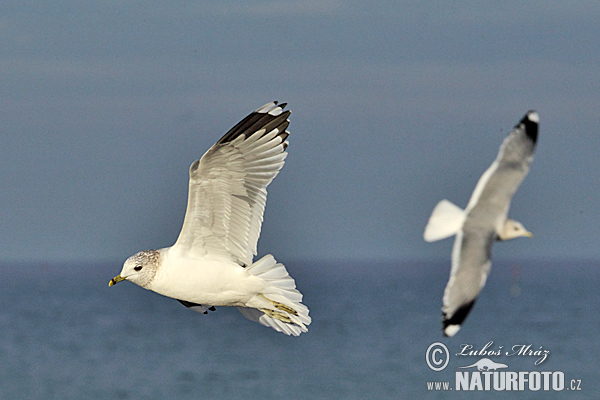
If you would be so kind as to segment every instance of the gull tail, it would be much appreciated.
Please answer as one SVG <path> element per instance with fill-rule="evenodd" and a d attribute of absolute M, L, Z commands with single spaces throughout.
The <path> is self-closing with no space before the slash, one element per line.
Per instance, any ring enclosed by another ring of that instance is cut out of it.
<path fill-rule="evenodd" d="M 246 318 L 272 328 L 287 335 L 299 336 L 303 332 L 308 332 L 307 326 L 311 323 L 308 307 L 301 303 L 303 296 L 296 288 L 295 281 L 288 273 L 284 265 L 276 262 L 272 255 L 267 255 L 246 268 L 249 273 L 262 279 L 269 285 L 257 298 L 257 303 L 261 304 L 258 308 L 237 307 Z"/>
<path fill-rule="evenodd" d="M 466 215 L 465 211 L 449 201 L 444 199 L 437 204 L 432 213 L 429 219 L 423 235 L 425 241 L 430 242 L 441 240 L 454 235 L 462 228 Z"/>

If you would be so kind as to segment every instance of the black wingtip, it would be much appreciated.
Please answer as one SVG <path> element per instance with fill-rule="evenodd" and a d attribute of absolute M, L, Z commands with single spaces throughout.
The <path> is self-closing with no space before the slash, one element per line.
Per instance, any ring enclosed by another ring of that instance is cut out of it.
<path fill-rule="evenodd" d="M 450 318 L 447 317 L 446 313 L 443 313 L 443 322 L 442 320 L 444 335 L 448 336 L 446 333 L 446 328 L 451 325 L 455 325 L 460 326 L 466 318 L 476 301 L 474 300 L 470 302 L 463 305 L 458 308 Z"/>
<path fill-rule="evenodd" d="M 283 110 L 288 104 L 287 102 L 282 103 L 280 104 L 278 100 L 274 100 L 272 103 Z"/>
<path fill-rule="evenodd" d="M 280 106 L 276 100 L 263 106 L 251 113 L 238 123 L 225 134 L 220 139 L 217 144 L 227 143 L 235 139 L 240 135 L 246 133 L 251 134 L 260 129 L 264 129 L 268 132 L 275 128 L 279 128 L 280 132 L 284 132 L 289 124 L 288 118 L 291 113 L 291 110 L 282 110 L 288 104 L 283 102 Z"/>
<path fill-rule="evenodd" d="M 537 142 L 539 121 L 539 116 L 535 110 L 529 110 L 517 125 L 516 127 L 523 126 L 525 131 L 526 136 L 528 137 L 535 143 Z"/>

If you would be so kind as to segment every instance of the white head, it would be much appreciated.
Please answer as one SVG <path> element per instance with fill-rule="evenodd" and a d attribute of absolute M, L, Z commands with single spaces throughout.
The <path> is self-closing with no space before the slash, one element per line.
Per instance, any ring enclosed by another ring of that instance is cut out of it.
<path fill-rule="evenodd" d="M 511 219 L 506 219 L 502 232 L 499 235 L 498 240 L 504 241 L 509 240 L 516 238 L 525 236 L 526 237 L 531 237 L 534 235 L 525 229 L 523 225 L 519 222 Z"/>
<path fill-rule="evenodd" d="M 126 280 L 130 281 L 142 287 L 147 288 L 154 278 L 159 264 L 159 251 L 155 250 L 146 250 L 137 253 L 127 259 L 124 264 L 121 273 L 109 282 L 109 287 L 121 281 Z"/>

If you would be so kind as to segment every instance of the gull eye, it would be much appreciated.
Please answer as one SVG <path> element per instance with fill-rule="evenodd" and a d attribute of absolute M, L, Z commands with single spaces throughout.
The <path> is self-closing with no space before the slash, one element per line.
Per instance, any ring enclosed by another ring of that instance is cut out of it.
<path fill-rule="evenodd" d="M 135 266 L 134 269 L 136 271 L 140 271 L 142 268 L 142 266 L 138 265 L 139 266 Z"/>

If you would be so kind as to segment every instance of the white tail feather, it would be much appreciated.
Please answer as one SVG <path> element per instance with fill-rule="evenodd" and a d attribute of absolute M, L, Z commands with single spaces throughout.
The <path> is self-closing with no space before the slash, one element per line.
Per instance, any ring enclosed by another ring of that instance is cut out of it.
<path fill-rule="evenodd" d="M 280 303 L 294 310 L 297 315 L 294 315 L 281 310 L 276 310 L 293 322 L 291 324 L 269 316 L 257 308 L 237 307 L 246 318 L 272 328 L 288 335 L 299 336 L 301 332 L 308 332 L 307 326 L 311 323 L 308 307 L 301 303 L 303 295 L 296 288 L 295 281 L 288 273 L 284 265 L 276 262 L 272 255 L 267 255 L 246 268 L 249 273 L 262 279 L 269 285 L 261 294 L 267 299 L 276 302 Z"/>
<path fill-rule="evenodd" d="M 423 236 L 426 242 L 431 242 L 447 238 L 454 235 L 462 228 L 465 218 L 465 211 L 449 201 L 444 199 L 437 204 L 432 213 L 425 229 Z"/>

